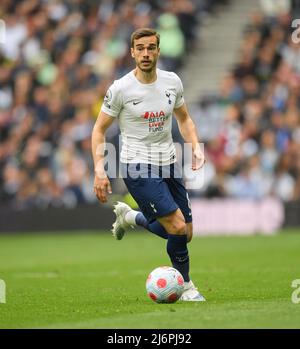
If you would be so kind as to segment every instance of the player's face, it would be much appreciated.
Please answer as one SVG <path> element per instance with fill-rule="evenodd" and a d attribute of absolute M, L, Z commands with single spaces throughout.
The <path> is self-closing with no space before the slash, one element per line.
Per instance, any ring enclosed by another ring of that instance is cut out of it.
<path fill-rule="evenodd" d="M 144 37 L 134 40 L 134 46 L 131 50 L 131 54 L 135 61 L 137 66 L 141 71 L 146 72 L 150 72 L 156 68 L 156 64 L 159 56 L 160 51 L 157 45 L 157 39 L 155 35 L 153 36 Z"/>

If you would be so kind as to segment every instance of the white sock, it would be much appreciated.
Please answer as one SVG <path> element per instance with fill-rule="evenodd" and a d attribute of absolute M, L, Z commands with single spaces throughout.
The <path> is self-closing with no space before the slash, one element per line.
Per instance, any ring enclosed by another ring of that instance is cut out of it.
<path fill-rule="evenodd" d="M 184 288 L 187 289 L 195 285 L 193 283 L 191 280 L 188 282 L 184 282 Z"/>
<path fill-rule="evenodd" d="M 131 210 L 130 211 L 126 213 L 125 217 L 125 221 L 129 224 L 132 225 L 136 225 L 136 223 L 135 219 L 137 215 L 139 212 L 140 211 Z"/>

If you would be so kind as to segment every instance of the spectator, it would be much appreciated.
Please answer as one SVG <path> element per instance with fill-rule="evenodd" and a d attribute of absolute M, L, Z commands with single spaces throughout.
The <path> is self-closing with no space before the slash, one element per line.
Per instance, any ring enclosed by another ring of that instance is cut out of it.
<path fill-rule="evenodd" d="M 255 13 L 251 18 L 251 23 L 247 25 L 241 45 L 241 51 L 236 65 L 225 77 L 221 82 L 219 94 L 215 99 L 207 100 L 198 107 L 195 111 L 202 138 L 206 144 L 206 152 L 209 162 L 215 169 L 215 174 L 207 185 L 206 196 L 222 196 L 258 199 L 268 195 L 273 195 L 284 201 L 300 200 L 300 173 L 299 168 L 300 140 L 300 116 L 299 112 L 300 100 L 299 45 L 293 43 L 290 37 L 290 1 L 262 1 L 266 11 L 266 15 Z"/>
<path fill-rule="evenodd" d="M 112 80 L 132 69 L 132 62 L 128 59 L 130 47 L 130 33 L 138 27 L 158 25 L 156 20 L 161 13 L 159 20 L 162 33 L 162 53 L 165 69 L 172 69 L 182 64 L 185 45 L 192 46 L 191 41 L 196 39 L 195 31 L 199 13 L 202 9 L 194 5 L 197 1 L 185 0 L 185 6 L 179 1 L 170 0 L 163 2 L 152 0 L 137 1 L 133 0 L 88 1 L 84 0 L 55 0 L 51 1 L 29 0 L 24 1 L 6 0 L 1 2 L 0 13 L 6 24 L 6 44 L 0 46 L 0 197 L 2 203 L 20 209 L 31 207 L 67 206 L 72 207 L 80 203 L 88 203 L 96 200 L 91 189 L 93 177 L 90 153 L 90 134 L 104 97 L 105 91 Z M 112 142 L 118 147 L 118 126 L 110 130 L 107 141 Z M 167 55 L 170 50 L 174 55 Z"/>

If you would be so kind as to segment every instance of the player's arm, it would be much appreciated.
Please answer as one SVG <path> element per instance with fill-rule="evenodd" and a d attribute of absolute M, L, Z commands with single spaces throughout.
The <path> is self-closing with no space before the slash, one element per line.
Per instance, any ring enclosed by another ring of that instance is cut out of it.
<path fill-rule="evenodd" d="M 205 158 L 203 153 L 200 147 L 199 140 L 197 133 L 196 127 L 192 119 L 189 114 L 185 102 L 178 108 L 174 109 L 175 117 L 178 123 L 179 130 L 182 136 L 186 143 L 188 143 L 192 145 L 193 156 L 192 167 L 193 170 L 197 170 L 201 168 L 205 162 Z"/>
<path fill-rule="evenodd" d="M 112 193 L 110 182 L 106 174 L 104 167 L 105 136 L 105 132 L 113 122 L 115 118 L 114 118 L 107 114 L 102 111 L 100 111 L 92 132 L 92 151 L 94 163 L 95 178 L 94 179 L 94 191 L 97 197 L 102 203 L 107 202 L 107 193 Z"/>

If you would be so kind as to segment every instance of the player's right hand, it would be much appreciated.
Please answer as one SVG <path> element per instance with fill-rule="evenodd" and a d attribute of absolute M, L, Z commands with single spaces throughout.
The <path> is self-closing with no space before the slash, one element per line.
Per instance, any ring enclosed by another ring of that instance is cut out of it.
<path fill-rule="evenodd" d="M 109 180 L 108 177 L 100 178 L 95 173 L 94 186 L 94 191 L 99 201 L 103 203 L 107 202 L 107 193 L 110 194 L 112 193 L 111 185 Z"/>

